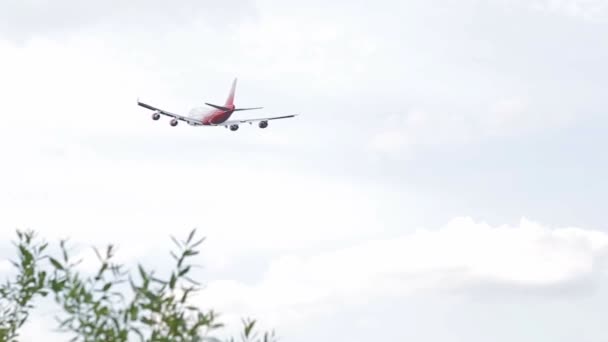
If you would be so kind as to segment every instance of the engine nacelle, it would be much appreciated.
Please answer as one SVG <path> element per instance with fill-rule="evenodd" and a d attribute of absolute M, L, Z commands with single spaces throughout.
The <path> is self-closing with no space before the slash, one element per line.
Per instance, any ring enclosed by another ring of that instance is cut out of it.
<path fill-rule="evenodd" d="M 161 115 L 158 112 L 154 112 L 152 115 L 152 119 L 155 120 L 159 120 Z"/>
<path fill-rule="evenodd" d="M 177 119 L 173 119 L 170 121 L 170 125 L 174 127 L 177 126 L 178 122 L 178 120 Z"/>
<path fill-rule="evenodd" d="M 259 127 L 262 128 L 262 129 L 267 127 L 268 126 L 268 122 L 266 121 L 260 121 L 259 123 Z"/>
<path fill-rule="evenodd" d="M 230 126 L 230 130 L 233 131 L 234 131 L 238 130 L 239 126 L 235 124 L 234 124 Z"/>

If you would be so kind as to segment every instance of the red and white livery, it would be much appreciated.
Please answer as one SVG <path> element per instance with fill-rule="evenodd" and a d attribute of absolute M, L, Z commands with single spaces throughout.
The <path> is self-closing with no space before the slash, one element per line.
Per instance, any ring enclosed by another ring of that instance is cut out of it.
<path fill-rule="evenodd" d="M 184 121 L 190 125 L 195 126 L 224 126 L 233 131 L 238 130 L 240 124 L 258 122 L 259 128 L 266 128 L 268 125 L 268 121 L 277 119 L 292 118 L 298 115 L 296 114 L 281 116 L 262 118 L 235 120 L 229 120 L 233 113 L 239 111 L 261 109 L 264 107 L 246 108 L 236 108 L 234 102 L 237 79 L 234 79 L 228 98 L 223 106 L 216 105 L 209 103 L 204 103 L 213 109 L 202 107 L 192 109 L 188 115 L 182 115 L 173 113 L 163 110 L 142 102 L 138 100 L 138 105 L 153 111 L 152 116 L 152 120 L 160 120 L 161 114 L 171 117 L 170 126 L 177 126 L 179 121 Z"/>

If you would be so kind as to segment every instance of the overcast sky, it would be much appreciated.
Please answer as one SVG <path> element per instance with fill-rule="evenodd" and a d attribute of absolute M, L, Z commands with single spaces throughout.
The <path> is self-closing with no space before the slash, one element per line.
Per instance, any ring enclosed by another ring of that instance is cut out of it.
<path fill-rule="evenodd" d="M 144 1 L 10 0 L 0 2 L 0 153 L 0 220 L 3 258 L 11 257 L 14 228 L 33 228 L 50 241 L 69 236 L 87 257 L 94 257 L 87 246 L 117 243 L 121 260 L 168 266 L 169 235 L 185 236 L 194 226 L 207 237 L 200 262 L 206 267 L 199 275 L 208 288 L 197 301 L 221 311 L 227 323 L 249 315 L 276 329 L 283 341 L 445 341 L 592 342 L 608 340 L 608 263 L 608 228 L 606 224 L 608 97 L 608 0 L 545 0 L 273 1 L 269 0 L 181 1 Z M 233 78 L 238 76 L 237 107 L 265 106 L 264 110 L 238 113 L 239 117 L 300 113 L 296 119 L 273 121 L 266 130 L 247 125 L 236 132 L 217 127 L 170 126 L 166 118 L 153 122 L 150 112 L 136 105 L 137 98 L 170 111 L 183 113 L 206 102 L 223 103 Z M 25 332 L 25 341 L 64 340 L 33 325 L 53 326 L 53 312 L 41 308 Z M 9 263 L 0 260 L 0 271 L 7 272 Z"/>

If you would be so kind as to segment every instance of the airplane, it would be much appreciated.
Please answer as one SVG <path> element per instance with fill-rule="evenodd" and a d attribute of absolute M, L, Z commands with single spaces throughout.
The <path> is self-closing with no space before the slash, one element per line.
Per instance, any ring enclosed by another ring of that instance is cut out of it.
<path fill-rule="evenodd" d="M 230 129 L 231 131 L 235 131 L 239 129 L 239 124 L 258 122 L 258 127 L 263 128 L 268 127 L 268 121 L 273 120 L 296 117 L 298 114 L 273 117 L 249 119 L 228 120 L 234 112 L 241 111 L 262 109 L 264 107 L 244 108 L 235 108 L 234 101 L 237 79 L 235 78 L 232 85 L 228 98 L 223 106 L 207 103 L 204 104 L 212 108 L 211 110 L 204 107 L 193 108 L 188 115 L 182 115 L 173 113 L 163 110 L 142 102 L 137 99 L 138 105 L 153 111 L 152 116 L 152 120 L 160 120 L 161 114 L 171 117 L 170 126 L 176 127 L 179 121 L 183 121 L 192 126 L 223 126 Z"/>

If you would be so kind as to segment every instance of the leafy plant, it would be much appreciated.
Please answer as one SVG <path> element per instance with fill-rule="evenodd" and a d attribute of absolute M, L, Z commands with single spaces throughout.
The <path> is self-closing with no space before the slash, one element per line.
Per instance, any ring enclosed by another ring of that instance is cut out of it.
<path fill-rule="evenodd" d="M 12 243 L 17 247 L 18 253 L 18 261 L 11 261 L 11 264 L 17 269 L 17 274 L 14 280 L 8 280 L 0 288 L 0 341 L 17 341 L 18 331 L 28 319 L 30 310 L 34 308 L 33 301 L 37 295 L 47 296 L 48 292 L 46 288 L 46 280 L 47 274 L 45 270 L 40 270 L 39 263 L 43 257 L 42 254 L 48 245 L 47 243 L 40 243 L 36 242 L 35 232 L 31 231 L 22 232 L 17 230 L 18 241 Z"/>
<path fill-rule="evenodd" d="M 48 244 L 35 242 L 35 233 L 17 231 L 18 241 L 19 262 L 13 262 L 18 272 L 15 280 L 9 280 L 0 289 L 0 342 L 17 341 L 18 331 L 27 320 L 35 298 L 52 293 L 56 304 L 62 309 L 62 314 L 57 317 L 59 330 L 71 335 L 71 341 L 128 341 L 135 340 L 155 342 L 167 341 L 221 341 L 210 334 L 224 326 L 218 320 L 218 314 L 212 310 L 203 310 L 189 301 L 192 295 L 201 290 L 201 285 L 189 276 L 195 265 L 189 261 L 199 253 L 198 248 L 205 238 L 195 239 L 196 230 L 192 230 L 185 241 L 171 237 L 176 247 L 170 254 L 174 260 L 174 267 L 166 277 L 158 277 L 155 271 L 138 264 L 135 275 L 114 261 L 115 249 L 113 245 L 106 246 L 104 253 L 94 249 L 101 265 L 93 276 L 80 274 L 76 267 L 81 260 L 75 261 L 71 258 L 67 240 L 60 240 L 60 256 L 42 255 Z M 243 320 L 243 331 L 240 338 L 243 342 L 266 342 L 277 341 L 274 333 L 265 332 L 260 338 L 255 330 L 256 320 Z M 42 259 L 47 259 L 49 263 L 41 264 Z"/>

